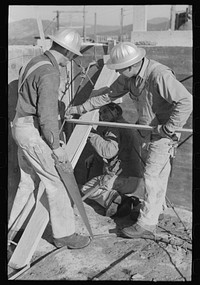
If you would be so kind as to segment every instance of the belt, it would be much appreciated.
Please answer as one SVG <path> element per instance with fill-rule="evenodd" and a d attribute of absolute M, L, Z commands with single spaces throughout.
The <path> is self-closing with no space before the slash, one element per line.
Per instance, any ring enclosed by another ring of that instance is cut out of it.
<path fill-rule="evenodd" d="M 15 123 L 26 124 L 33 124 L 37 129 L 39 125 L 38 124 L 38 118 L 36 116 L 30 115 L 23 115 L 17 112 L 16 113 L 15 117 L 14 119 L 12 123 L 11 121 L 11 126 L 12 128 Z"/>

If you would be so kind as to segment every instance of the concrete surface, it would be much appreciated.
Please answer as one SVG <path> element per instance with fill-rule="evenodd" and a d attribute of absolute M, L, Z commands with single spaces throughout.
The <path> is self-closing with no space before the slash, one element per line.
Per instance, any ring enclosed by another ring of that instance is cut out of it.
<path fill-rule="evenodd" d="M 146 32 L 142 31 L 138 32 L 132 32 L 131 35 L 131 41 L 136 44 L 140 44 L 141 45 L 149 42 L 149 45 L 156 46 L 170 47 L 168 46 L 192 47 L 193 45 L 193 34 L 192 30 L 185 31 L 181 31 L 177 30 L 179 31 L 150 31 Z"/>
<path fill-rule="evenodd" d="M 90 202 L 86 200 L 85 206 L 94 236 L 94 238 L 88 247 L 78 250 L 69 250 L 65 248 L 56 250 L 52 242 L 51 231 L 49 224 L 42 238 L 32 259 L 32 267 L 26 272 L 15 280 L 86 280 L 104 280 L 112 281 L 127 280 L 135 281 L 139 280 L 150 281 L 191 281 L 192 275 L 192 255 L 191 251 L 184 248 L 184 244 L 188 237 L 184 230 L 182 225 L 171 208 L 166 209 L 164 220 L 159 223 L 157 231 L 161 234 L 168 235 L 172 232 L 171 239 L 177 239 L 181 240 L 182 246 L 177 246 L 161 242 L 156 242 L 149 239 L 127 239 L 120 236 L 119 229 L 133 223 L 128 216 L 120 219 L 118 218 L 111 219 L 102 215 L 102 208 L 94 202 Z M 192 213 L 186 210 L 176 208 L 177 212 L 191 233 L 192 221 Z M 78 212 L 75 206 L 76 226 L 77 232 L 82 234 L 89 235 Z"/>

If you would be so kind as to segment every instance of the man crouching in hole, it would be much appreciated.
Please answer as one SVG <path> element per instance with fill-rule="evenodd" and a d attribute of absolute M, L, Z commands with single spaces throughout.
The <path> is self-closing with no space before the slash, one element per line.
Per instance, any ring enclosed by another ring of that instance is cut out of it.
<path fill-rule="evenodd" d="M 91 170 L 97 166 L 102 159 L 103 161 L 103 174 L 92 178 L 82 187 L 81 191 L 84 195 L 91 191 L 91 195 L 87 198 L 94 200 L 104 208 L 104 215 L 110 217 L 116 216 L 121 217 L 129 215 L 133 206 L 137 206 L 140 202 L 138 198 L 132 195 L 143 182 L 140 161 L 138 154 L 139 148 L 139 144 L 136 130 L 123 128 L 111 127 L 98 127 L 97 130 L 92 129 L 88 139 L 94 151 L 95 152 L 85 160 L 86 167 Z M 113 102 L 103 106 L 99 110 L 99 117 L 100 121 L 127 123 L 122 116 L 122 108 L 117 104 Z"/>

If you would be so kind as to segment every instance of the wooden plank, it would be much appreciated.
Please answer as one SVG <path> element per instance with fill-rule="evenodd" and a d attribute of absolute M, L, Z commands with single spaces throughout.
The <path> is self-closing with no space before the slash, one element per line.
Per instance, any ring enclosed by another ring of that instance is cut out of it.
<path fill-rule="evenodd" d="M 116 73 L 115 70 L 108 69 L 108 68 L 105 64 L 98 78 L 94 87 L 94 90 L 97 90 L 103 87 L 108 87 L 118 78 L 119 74 L 120 73 Z M 105 55 L 103 56 L 104 64 L 108 60 L 110 56 L 109 55 Z"/>
<path fill-rule="evenodd" d="M 75 168 L 77 162 L 84 148 L 87 141 L 88 136 L 92 127 L 93 126 L 76 126 L 73 131 L 72 134 L 69 139 L 66 146 L 66 150 L 68 155 L 68 157 L 71 163 L 73 168 Z M 95 111 L 89 112 L 87 113 L 82 116 L 81 117 L 78 121 L 80 121 L 86 119 L 90 121 L 91 122 L 94 120 L 98 120 L 98 111 L 94 110 Z"/>
<path fill-rule="evenodd" d="M 45 197 L 46 199 L 46 194 L 44 193 L 40 200 L 37 204 L 35 210 L 32 215 L 28 224 L 27 225 L 25 230 L 20 239 L 14 252 L 9 261 L 8 266 L 15 269 L 20 269 L 29 264 L 32 257 L 36 249 L 42 235 L 48 223 L 49 219 L 49 213 L 47 209 L 47 205 L 44 206 L 42 203 L 46 204 Z"/>
<path fill-rule="evenodd" d="M 93 126 L 91 123 L 94 121 L 98 121 L 99 117 L 99 115 L 98 110 L 94 110 L 92 111 L 82 115 L 78 121 L 89 121 L 91 125 L 85 126 L 76 125 L 68 141 L 67 146 L 67 151 L 70 162 L 71 161 L 73 168 L 74 168 L 86 144 L 88 136 Z M 114 71 L 116 70 L 112 70 L 108 69 L 106 65 L 104 65 L 94 87 L 94 92 L 104 87 L 108 87 L 116 80 L 119 75 L 119 74 Z M 109 55 L 105 55 L 104 58 L 104 62 L 105 62 L 109 59 Z"/>
<path fill-rule="evenodd" d="M 11 268 L 12 272 L 8 275 L 8 280 L 13 280 L 20 276 L 22 274 L 30 268 L 30 264 L 27 265 L 23 268 L 20 270 L 16 270 L 18 271 L 14 270 L 14 272 Z"/>
<path fill-rule="evenodd" d="M 8 238 L 9 240 L 13 240 L 16 234 L 12 231 L 19 230 L 22 226 L 25 227 L 25 225 L 24 223 L 35 204 L 35 200 L 34 196 L 35 194 L 33 193 L 32 193 L 29 198 L 27 202 L 22 210 L 13 223 L 9 229 L 8 234 Z M 37 195 L 37 200 L 39 201 L 43 193 L 45 188 L 44 189 L 44 184 L 41 182 L 39 185 L 38 193 L 35 195 Z"/>
<path fill-rule="evenodd" d="M 41 39 L 43 52 L 47 51 L 46 50 L 46 43 L 44 33 L 41 19 L 39 13 L 38 7 L 35 7 L 36 15 L 37 22 L 38 26 L 39 34 Z"/>

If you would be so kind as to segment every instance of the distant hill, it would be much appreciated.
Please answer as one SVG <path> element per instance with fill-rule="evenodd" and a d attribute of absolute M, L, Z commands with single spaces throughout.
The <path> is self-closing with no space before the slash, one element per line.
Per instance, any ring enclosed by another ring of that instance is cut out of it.
<path fill-rule="evenodd" d="M 147 29 L 149 31 L 161 31 L 168 30 L 170 26 L 170 22 L 168 18 L 164 18 L 163 16 L 163 18 L 159 17 L 160 18 L 154 18 L 150 20 L 148 20 Z"/>
<path fill-rule="evenodd" d="M 8 30 L 8 45 L 32 45 L 36 44 L 36 39 L 34 38 L 39 36 L 39 33 L 36 19 L 25 19 L 9 23 Z M 169 26 L 169 18 L 155 18 L 148 21 L 147 26 L 147 31 L 155 31 L 168 30 Z M 120 35 L 120 26 L 109 26 L 97 25 L 96 30 L 98 35 Z M 56 29 L 56 23 L 48 20 L 43 20 L 42 23 L 45 36 L 55 33 Z M 88 37 L 93 37 L 94 33 L 94 26 L 92 25 L 86 29 L 86 33 Z M 132 25 L 128 25 L 123 27 L 124 34 L 129 34 L 132 30 Z M 83 28 L 82 27 L 82 23 L 77 23 L 73 25 L 81 27 L 76 30 L 82 35 Z M 70 26 L 69 23 L 61 23 L 61 26 Z"/>
<path fill-rule="evenodd" d="M 164 17 L 159 17 L 155 18 L 148 20 L 148 24 L 157 25 L 161 24 L 161 23 L 169 21 L 169 19 Z"/>

